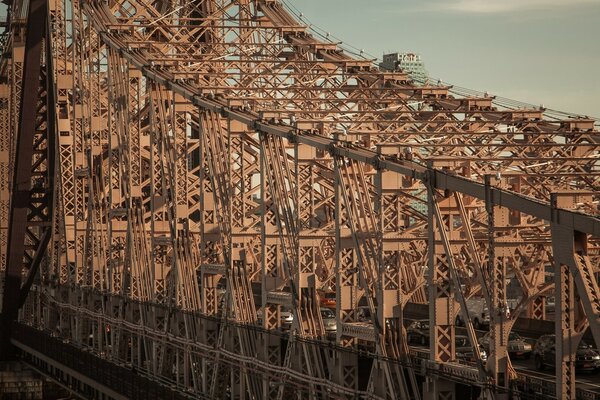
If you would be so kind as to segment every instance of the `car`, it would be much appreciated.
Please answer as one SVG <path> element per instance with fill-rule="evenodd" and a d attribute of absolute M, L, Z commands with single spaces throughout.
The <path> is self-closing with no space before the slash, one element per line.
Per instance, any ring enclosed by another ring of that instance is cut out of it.
<path fill-rule="evenodd" d="M 291 329 L 291 328 L 294 318 L 293 312 L 291 310 L 282 308 L 280 312 L 280 316 L 281 324 L 282 328 L 287 330 Z"/>
<path fill-rule="evenodd" d="M 406 331 L 407 335 L 407 339 L 408 343 L 416 343 L 425 346 L 429 344 L 430 340 L 429 324 L 429 320 L 414 320 L 408 327 Z"/>
<path fill-rule="evenodd" d="M 336 333 L 337 329 L 337 325 L 335 313 L 331 308 L 320 307 L 320 311 L 325 331 L 328 336 Z"/>
<path fill-rule="evenodd" d="M 524 340 L 520 335 L 515 332 L 509 332 L 507 351 L 510 357 L 514 358 L 518 357 L 522 357 L 526 359 L 530 358 L 532 354 L 532 345 Z M 488 331 L 483 337 L 479 339 L 480 346 L 481 344 L 489 355 L 490 352 L 491 343 L 491 335 Z"/>
<path fill-rule="evenodd" d="M 533 352 L 534 356 L 534 362 L 536 369 L 541 371 L 547 367 L 554 368 L 556 363 L 556 352 L 555 348 L 556 340 L 556 336 L 552 334 L 541 336 L 537 341 Z M 592 348 L 589 344 L 582 340 L 581 340 L 576 351 L 576 356 L 575 367 L 577 371 L 582 371 L 600 373 L 600 353 Z"/>
<path fill-rule="evenodd" d="M 478 330 L 485 329 L 489 329 L 490 321 L 490 317 L 489 310 L 486 303 L 484 298 L 477 297 L 473 298 L 467 299 L 466 303 L 469 316 L 473 324 L 474 329 Z M 459 313 L 456 318 L 456 325 L 462 326 L 466 325 Z"/>
<path fill-rule="evenodd" d="M 334 291 L 329 291 L 325 292 L 321 292 L 319 293 L 320 305 L 322 307 L 333 309 L 337 308 L 336 307 L 336 292 Z"/>
<path fill-rule="evenodd" d="M 553 296 L 547 296 L 545 300 L 545 309 L 546 313 L 554 313 L 555 311 L 555 297 Z"/>
<path fill-rule="evenodd" d="M 280 312 L 280 316 L 281 328 L 288 330 L 290 329 L 294 319 L 293 314 L 291 310 L 287 310 L 282 308 Z M 263 319 L 263 308 L 261 307 L 256 310 L 257 322 L 260 325 L 262 325 Z"/>
<path fill-rule="evenodd" d="M 463 335 L 455 335 L 455 353 L 457 360 L 468 362 L 475 362 L 476 360 L 474 356 L 473 348 L 468 337 Z M 483 346 L 479 345 L 480 353 L 480 357 L 484 364 L 487 360 L 487 353 Z"/>
<path fill-rule="evenodd" d="M 372 320 L 371 316 L 370 307 L 368 306 L 360 306 L 358 307 L 357 316 L 357 320 L 360 322 L 371 322 Z"/>

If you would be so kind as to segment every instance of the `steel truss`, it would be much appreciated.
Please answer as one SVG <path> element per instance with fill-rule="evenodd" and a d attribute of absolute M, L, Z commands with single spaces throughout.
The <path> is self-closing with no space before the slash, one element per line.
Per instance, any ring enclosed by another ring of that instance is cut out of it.
<path fill-rule="evenodd" d="M 545 115 L 544 109 L 511 109 L 498 105 L 493 97 L 453 96 L 450 86 L 416 83 L 400 72 L 381 72 L 367 59 L 349 56 L 335 43 L 320 40 L 277 0 L 176 1 L 14 0 L 11 7 L 10 31 L 0 69 L 1 185 L 0 241 L 6 278 L 2 316 L 14 320 L 19 296 L 35 281 L 36 263 L 42 266 L 20 320 L 85 347 L 114 362 L 129 364 L 160 382 L 172 382 L 180 389 L 213 397 L 281 399 L 292 394 L 309 398 L 455 398 L 454 384 L 469 379 L 489 397 L 506 398 L 517 377 L 507 354 L 507 338 L 519 314 L 544 319 L 544 296 L 556 289 L 557 397 L 575 398 L 574 356 L 577 345 L 587 326 L 600 344 L 600 304 L 597 275 L 599 220 L 598 130 L 594 120 L 582 117 L 560 120 Z M 464 366 L 456 361 L 453 321 L 460 314 L 477 355 L 477 339 L 465 305 L 472 296 L 483 296 L 491 313 L 492 351 L 487 365 Z M 406 341 L 402 311 L 409 302 L 429 303 L 431 327 L 430 362 L 416 361 Z M 321 288 L 336 290 L 336 347 L 329 344 L 319 308 Z M 507 313 L 506 274 L 515 275 L 524 292 L 515 312 Z M 280 336 L 282 309 L 293 311 L 291 334 Z M 375 361 L 364 372 L 357 349 L 373 352 Z M 544 282 L 545 268 L 555 265 L 555 283 Z M 418 370 L 439 371 L 423 383 Z M 31 26 L 49 26 L 45 36 Z M 368 310 L 371 319 L 360 318 L 359 309 Z"/>

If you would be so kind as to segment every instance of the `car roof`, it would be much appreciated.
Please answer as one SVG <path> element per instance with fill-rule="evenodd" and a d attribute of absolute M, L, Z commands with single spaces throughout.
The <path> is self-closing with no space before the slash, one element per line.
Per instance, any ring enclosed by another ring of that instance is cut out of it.
<path fill-rule="evenodd" d="M 556 334 L 547 334 L 540 336 L 538 340 L 547 339 L 555 339 Z"/>

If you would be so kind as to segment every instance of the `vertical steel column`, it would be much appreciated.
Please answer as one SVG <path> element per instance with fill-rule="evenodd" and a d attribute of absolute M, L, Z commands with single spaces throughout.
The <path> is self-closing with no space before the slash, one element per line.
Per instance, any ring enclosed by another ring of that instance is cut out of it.
<path fill-rule="evenodd" d="M 454 360 L 454 325 L 453 316 L 454 298 L 450 286 L 450 266 L 442 254 L 441 244 L 437 244 L 438 238 L 437 229 L 445 229 L 439 225 L 436 229 L 435 211 L 436 201 L 435 176 L 431 173 L 425 183 L 427 187 L 428 221 L 428 257 L 429 275 L 428 279 L 429 289 L 430 354 L 432 362 L 442 363 Z M 425 384 L 425 399 L 434 400 L 453 400 L 455 396 L 454 383 L 443 379 L 427 377 Z M 441 220 L 436 223 L 441 224 Z"/>
<path fill-rule="evenodd" d="M 266 177 L 266 159 L 264 146 L 261 146 L 259 155 L 260 171 L 260 208 L 261 222 L 260 226 L 261 230 L 261 302 L 262 318 L 261 325 L 267 329 L 274 325 L 275 329 L 280 323 L 278 307 L 273 305 L 273 313 L 271 307 L 268 303 L 268 291 L 274 286 L 270 275 L 276 270 L 273 265 L 275 254 L 271 257 L 267 257 L 268 251 L 267 237 L 268 233 L 267 224 L 267 201 L 268 197 Z M 267 332 L 262 334 L 262 356 L 264 361 L 278 365 L 281 357 L 281 349 L 277 339 Z M 267 377 L 263 377 L 262 384 L 262 398 L 267 399 L 277 399 L 278 389 Z M 263 133 L 259 133 L 261 141 Z M 270 314 L 274 314 L 274 321 Z"/>
<path fill-rule="evenodd" d="M 590 328 L 593 337 L 596 343 L 600 343 L 600 286 L 598 281 L 596 269 L 591 260 L 587 252 L 587 236 L 583 233 L 575 232 L 574 235 L 577 245 L 574 250 L 570 259 L 564 259 L 565 263 L 570 267 L 572 277 L 577 293 L 581 300 L 581 304 Z M 573 209 L 582 198 L 580 194 L 576 193 L 563 192 L 559 196 L 559 193 L 554 193 L 551 198 L 551 204 L 554 209 L 558 208 L 565 209 Z M 557 220 L 554 213 L 552 222 L 564 226 L 564 224 Z"/>
<path fill-rule="evenodd" d="M 555 265 L 555 277 L 556 305 L 555 324 L 556 342 L 555 346 L 557 373 L 557 398 L 572 399 L 576 398 L 575 377 L 575 366 L 577 347 L 588 323 L 596 343 L 600 342 L 600 297 L 597 278 L 588 255 L 587 235 L 564 226 L 557 218 L 556 208 L 566 209 L 575 207 L 579 197 L 578 193 L 553 193 L 551 197 L 551 205 L 553 209 L 551 228 L 553 256 Z M 580 304 L 585 312 L 585 323 L 576 320 Z M 579 295 L 579 302 L 576 295 Z"/>
<path fill-rule="evenodd" d="M 584 250 L 583 243 L 577 241 L 574 231 L 552 223 L 551 228 L 553 256 L 555 265 L 555 322 L 556 392 L 556 397 L 565 400 L 572 400 L 576 399 L 575 372 L 576 351 L 581 335 L 575 331 L 575 283 L 569 266 L 574 264 L 574 252 Z"/>
<path fill-rule="evenodd" d="M 403 360 L 408 361 L 406 335 L 403 335 L 403 309 L 408 300 L 404 298 L 403 284 L 404 276 L 404 270 L 407 266 L 402 261 L 403 253 L 410 249 L 404 238 L 398 236 L 409 224 L 408 218 L 400 215 L 401 191 L 404 181 L 401 175 L 377 168 L 375 183 L 375 212 L 377 220 L 376 238 L 378 253 L 377 281 L 375 285 L 378 323 L 381 328 L 381 336 L 380 341 L 385 355 Z M 371 379 L 375 393 L 384 396 L 390 394 L 394 396 L 420 398 L 420 389 L 417 384 L 414 369 L 387 365 L 374 362 Z M 389 380 L 385 379 L 385 368 L 390 369 Z M 378 151 L 382 153 L 381 146 Z"/>
<path fill-rule="evenodd" d="M 490 296 L 491 304 L 489 305 L 490 317 L 490 331 L 491 335 L 490 350 L 490 357 L 486 365 L 491 372 L 496 385 L 502 388 L 507 388 L 509 383 L 507 343 L 509 334 L 507 322 L 507 315 L 504 309 L 506 305 L 505 280 L 506 267 L 503 258 L 497 259 L 495 244 L 495 229 L 493 194 L 491 183 L 491 176 L 487 175 L 484 177 L 485 189 L 485 206 L 487 214 L 488 234 L 488 275 L 491 279 L 491 290 Z M 504 399 L 508 397 L 508 393 L 497 393 L 495 399 Z"/>
<path fill-rule="evenodd" d="M 343 324 L 355 320 L 355 280 L 356 252 L 353 246 L 349 244 L 353 241 L 349 237 L 349 231 L 346 220 L 348 216 L 346 211 L 342 207 L 344 203 L 342 192 L 342 183 L 338 163 L 333 159 L 334 172 L 335 220 L 335 231 L 336 235 L 335 256 L 336 296 L 336 310 L 337 328 L 336 335 L 337 343 L 343 346 L 350 346 L 356 342 L 356 338 L 350 338 L 343 335 Z M 336 370 L 334 374 L 337 383 L 353 389 L 357 389 L 357 358 L 354 354 L 345 352 L 338 352 L 336 359 Z M 337 157 L 332 153 L 333 158 Z"/>
<path fill-rule="evenodd" d="M 4 83 L 0 85 L 0 133 L 0 172 L 0 274 L 5 274 L 6 262 L 7 241 L 9 220 L 8 219 L 10 208 L 10 187 L 11 185 L 9 172 L 11 163 L 9 158 L 11 137 L 13 134 L 10 121 L 12 117 L 10 106 L 10 98 L 11 86 Z M 0 308 L 1 310 L 2 300 L 3 287 L 0 287 Z"/>
<path fill-rule="evenodd" d="M 53 233 L 51 253 L 53 266 L 58 276 L 59 283 L 64 285 L 70 283 L 74 256 L 73 251 L 74 246 L 73 225 L 75 216 L 74 201 L 73 143 L 71 127 L 71 106 L 70 108 L 72 85 L 71 69 L 66 68 L 73 62 L 68 57 L 67 42 L 72 41 L 72 29 L 68 29 L 65 0 L 51 0 L 49 4 L 53 69 L 53 77 L 56 81 L 56 98 L 55 111 L 57 119 L 57 184 L 55 202 L 56 209 L 60 211 L 53 220 Z M 68 332 L 70 328 L 66 313 L 56 313 L 56 323 L 51 328 L 64 332 Z M 108 136 L 108 100 L 104 116 L 105 131 Z M 69 294 L 67 289 L 59 289 L 62 297 L 66 298 Z M 104 273 L 107 274 L 106 267 Z"/>
<path fill-rule="evenodd" d="M 8 231 L 5 278 L 0 333 L 0 359 L 9 356 L 10 325 L 17 317 L 18 310 L 24 301 L 51 236 L 50 223 L 53 185 L 51 181 L 53 177 L 51 169 L 46 171 L 47 176 L 37 177 L 37 167 L 41 164 L 40 160 L 46 157 L 48 168 L 53 169 L 53 148 L 43 148 L 43 139 L 34 144 L 36 137 L 46 135 L 45 146 L 51 146 L 54 120 L 50 117 L 54 111 L 54 99 L 48 95 L 53 93 L 49 71 L 44 74 L 41 65 L 44 35 L 47 39 L 47 11 L 48 5 L 46 0 L 31 0 L 28 11 L 22 93 L 28 94 L 21 97 L 15 156 Z M 37 247 L 32 254 L 28 248 L 29 239 L 35 237 L 33 245 Z M 28 271 L 24 287 L 21 286 L 24 266 Z M 40 82 L 46 96 L 40 97 Z M 48 114 L 40 119 L 42 111 Z M 49 103 L 39 106 L 44 100 Z M 46 129 L 45 133 L 37 130 Z M 41 211 L 46 209 L 46 215 Z M 42 125 L 45 119 L 46 126 Z M 34 155 L 40 159 L 34 159 Z"/>

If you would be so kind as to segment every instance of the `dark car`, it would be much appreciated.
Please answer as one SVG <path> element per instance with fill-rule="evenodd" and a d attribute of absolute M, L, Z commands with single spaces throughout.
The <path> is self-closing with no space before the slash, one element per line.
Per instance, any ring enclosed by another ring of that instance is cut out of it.
<path fill-rule="evenodd" d="M 473 347 L 472 347 L 468 337 L 463 335 L 455 335 L 455 349 L 456 359 L 465 362 L 475 362 L 476 358 L 473 351 Z M 485 363 L 487 360 L 487 354 L 483 346 L 479 346 L 481 360 Z"/>
<path fill-rule="evenodd" d="M 555 368 L 556 359 L 556 348 L 555 350 L 556 339 L 555 335 L 543 335 L 537 340 L 534 350 L 534 360 L 536 369 L 541 370 L 547 367 Z M 600 372 L 600 354 L 584 341 L 582 339 L 576 351 L 576 358 L 575 367 L 577 371 Z"/>
<path fill-rule="evenodd" d="M 532 352 L 532 348 L 531 344 L 527 343 L 522 337 L 515 332 L 510 332 L 508 339 L 507 352 L 511 358 L 521 357 L 527 359 L 531 357 Z M 479 339 L 479 342 L 489 354 L 490 353 L 491 343 L 491 333 L 487 332 L 483 337 Z"/>
<path fill-rule="evenodd" d="M 429 320 L 416 320 L 409 325 L 407 329 L 407 341 L 410 343 L 415 343 L 420 344 L 424 346 L 429 344 L 430 340 L 429 324 Z"/>

